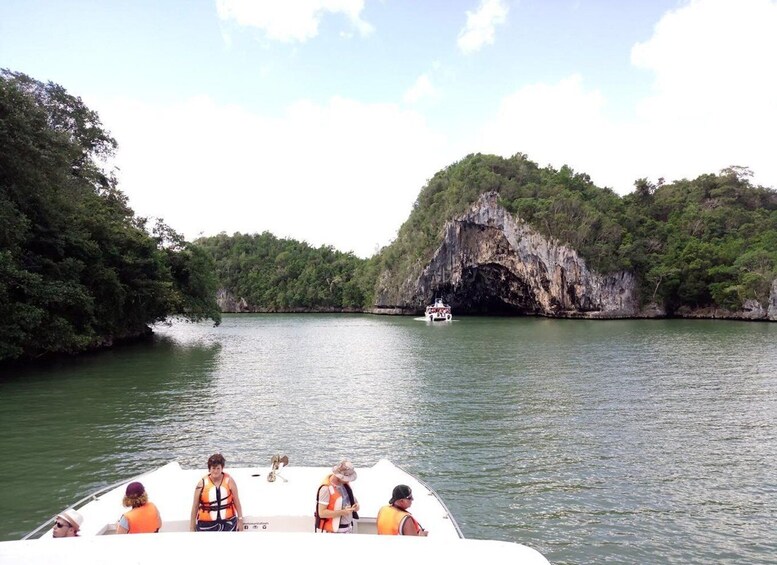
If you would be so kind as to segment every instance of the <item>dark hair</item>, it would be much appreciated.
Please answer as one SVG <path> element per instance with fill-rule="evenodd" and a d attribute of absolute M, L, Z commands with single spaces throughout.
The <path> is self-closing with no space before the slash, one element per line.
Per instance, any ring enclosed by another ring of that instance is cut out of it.
<path fill-rule="evenodd" d="M 209 469 L 215 466 L 219 465 L 224 467 L 226 462 L 224 457 L 219 453 L 218 453 L 209 457 L 207 465 Z"/>

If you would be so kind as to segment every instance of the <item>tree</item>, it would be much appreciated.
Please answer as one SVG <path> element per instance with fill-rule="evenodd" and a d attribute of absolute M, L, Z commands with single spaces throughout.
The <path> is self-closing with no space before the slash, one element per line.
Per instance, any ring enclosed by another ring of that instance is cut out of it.
<path fill-rule="evenodd" d="M 184 241 L 176 248 L 166 248 L 144 230 L 145 222 L 135 217 L 113 174 L 105 170 L 103 162 L 116 148 L 116 142 L 103 130 L 98 116 L 58 84 L 38 82 L 25 75 L 4 70 L 0 74 L 0 262 L 0 315 L 4 321 L 0 334 L 0 360 L 21 357 L 35 357 L 59 352 L 74 353 L 118 339 L 146 333 L 147 325 L 177 314 L 196 320 L 205 316 L 220 319 L 215 303 L 215 286 L 208 278 L 208 263 L 196 259 Z"/>
<path fill-rule="evenodd" d="M 214 262 L 218 285 L 237 297 L 243 298 L 254 308 L 260 311 L 361 309 L 369 305 L 375 283 L 375 274 L 370 261 L 357 258 L 351 253 L 342 253 L 329 246 L 314 248 L 305 243 L 290 239 L 280 239 L 267 232 L 260 234 L 247 235 L 238 233 L 231 236 L 224 234 L 199 239 L 195 242 Z"/>

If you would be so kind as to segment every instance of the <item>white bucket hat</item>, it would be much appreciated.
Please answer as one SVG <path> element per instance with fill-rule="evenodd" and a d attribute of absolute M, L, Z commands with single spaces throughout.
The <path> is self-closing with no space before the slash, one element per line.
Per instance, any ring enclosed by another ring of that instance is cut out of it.
<path fill-rule="evenodd" d="M 56 518 L 60 518 L 68 522 L 73 528 L 77 532 L 80 528 L 83 522 L 83 518 L 81 514 L 75 510 L 70 508 L 58 514 Z"/>
<path fill-rule="evenodd" d="M 351 482 L 357 479 L 357 474 L 352 463 L 347 460 L 343 460 L 332 468 L 332 474 L 342 481 L 347 482 Z"/>

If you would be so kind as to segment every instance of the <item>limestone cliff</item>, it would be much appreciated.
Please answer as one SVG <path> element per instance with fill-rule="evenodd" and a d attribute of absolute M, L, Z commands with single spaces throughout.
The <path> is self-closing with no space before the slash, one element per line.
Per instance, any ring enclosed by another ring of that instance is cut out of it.
<path fill-rule="evenodd" d="M 773 321 L 777 321 L 777 279 L 775 279 L 772 284 L 767 315 L 769 320 Z"/>
<path fill-rule="evenodd" d="M 224 313 L 232 313 L 251 312 L 252 310 L 245 298 L 236 298 L 230 291 L 225 288 L 222 288 L 217 291 L 217 296 L 216 300 L 221 312 Z"/>
<path fill-rule="evenodd" d="M 497 193 L 486 193 L 465 214 L 446 223 L 442 241 L 428 265 L 411 274 L 398 288 L 387 288 L 385 276 L 377 291 L 376 312 L 405 313 L 419 312 L 437 296 L 442 296 L 457 312 L 519 314 L 558 317 L 615 318 L 655 315 L 662 312 L 640 313 L 635 278 L 628 272 L 602 275 L 588 269 L 584 260 L 574 250 L 547 239 L 499 205 Z"/>

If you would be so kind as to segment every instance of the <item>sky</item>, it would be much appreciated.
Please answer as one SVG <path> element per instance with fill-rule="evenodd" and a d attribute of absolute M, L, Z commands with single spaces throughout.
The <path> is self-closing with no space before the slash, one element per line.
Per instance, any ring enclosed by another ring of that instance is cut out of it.
<path fill-rule="evenodd" d="M 509 156 L 522 153 L 542 167 L 566 165 L 622 195 L 632 191 L 636 179 L 672 181 L 716 172 L 733 165 L 751 168 L 754 183 L 777 188 L 777 0 L 1 0 L 0 5 L 0 67 L 60 84 L 95 110 L 120 147 L 114 160 L 120 187 L 139 216 L 162 219 L 190 240 L 202 235 L 267 232 L 368 257 L 393 240 L 423 187 L 437 172 L 475 152 Z"/>

